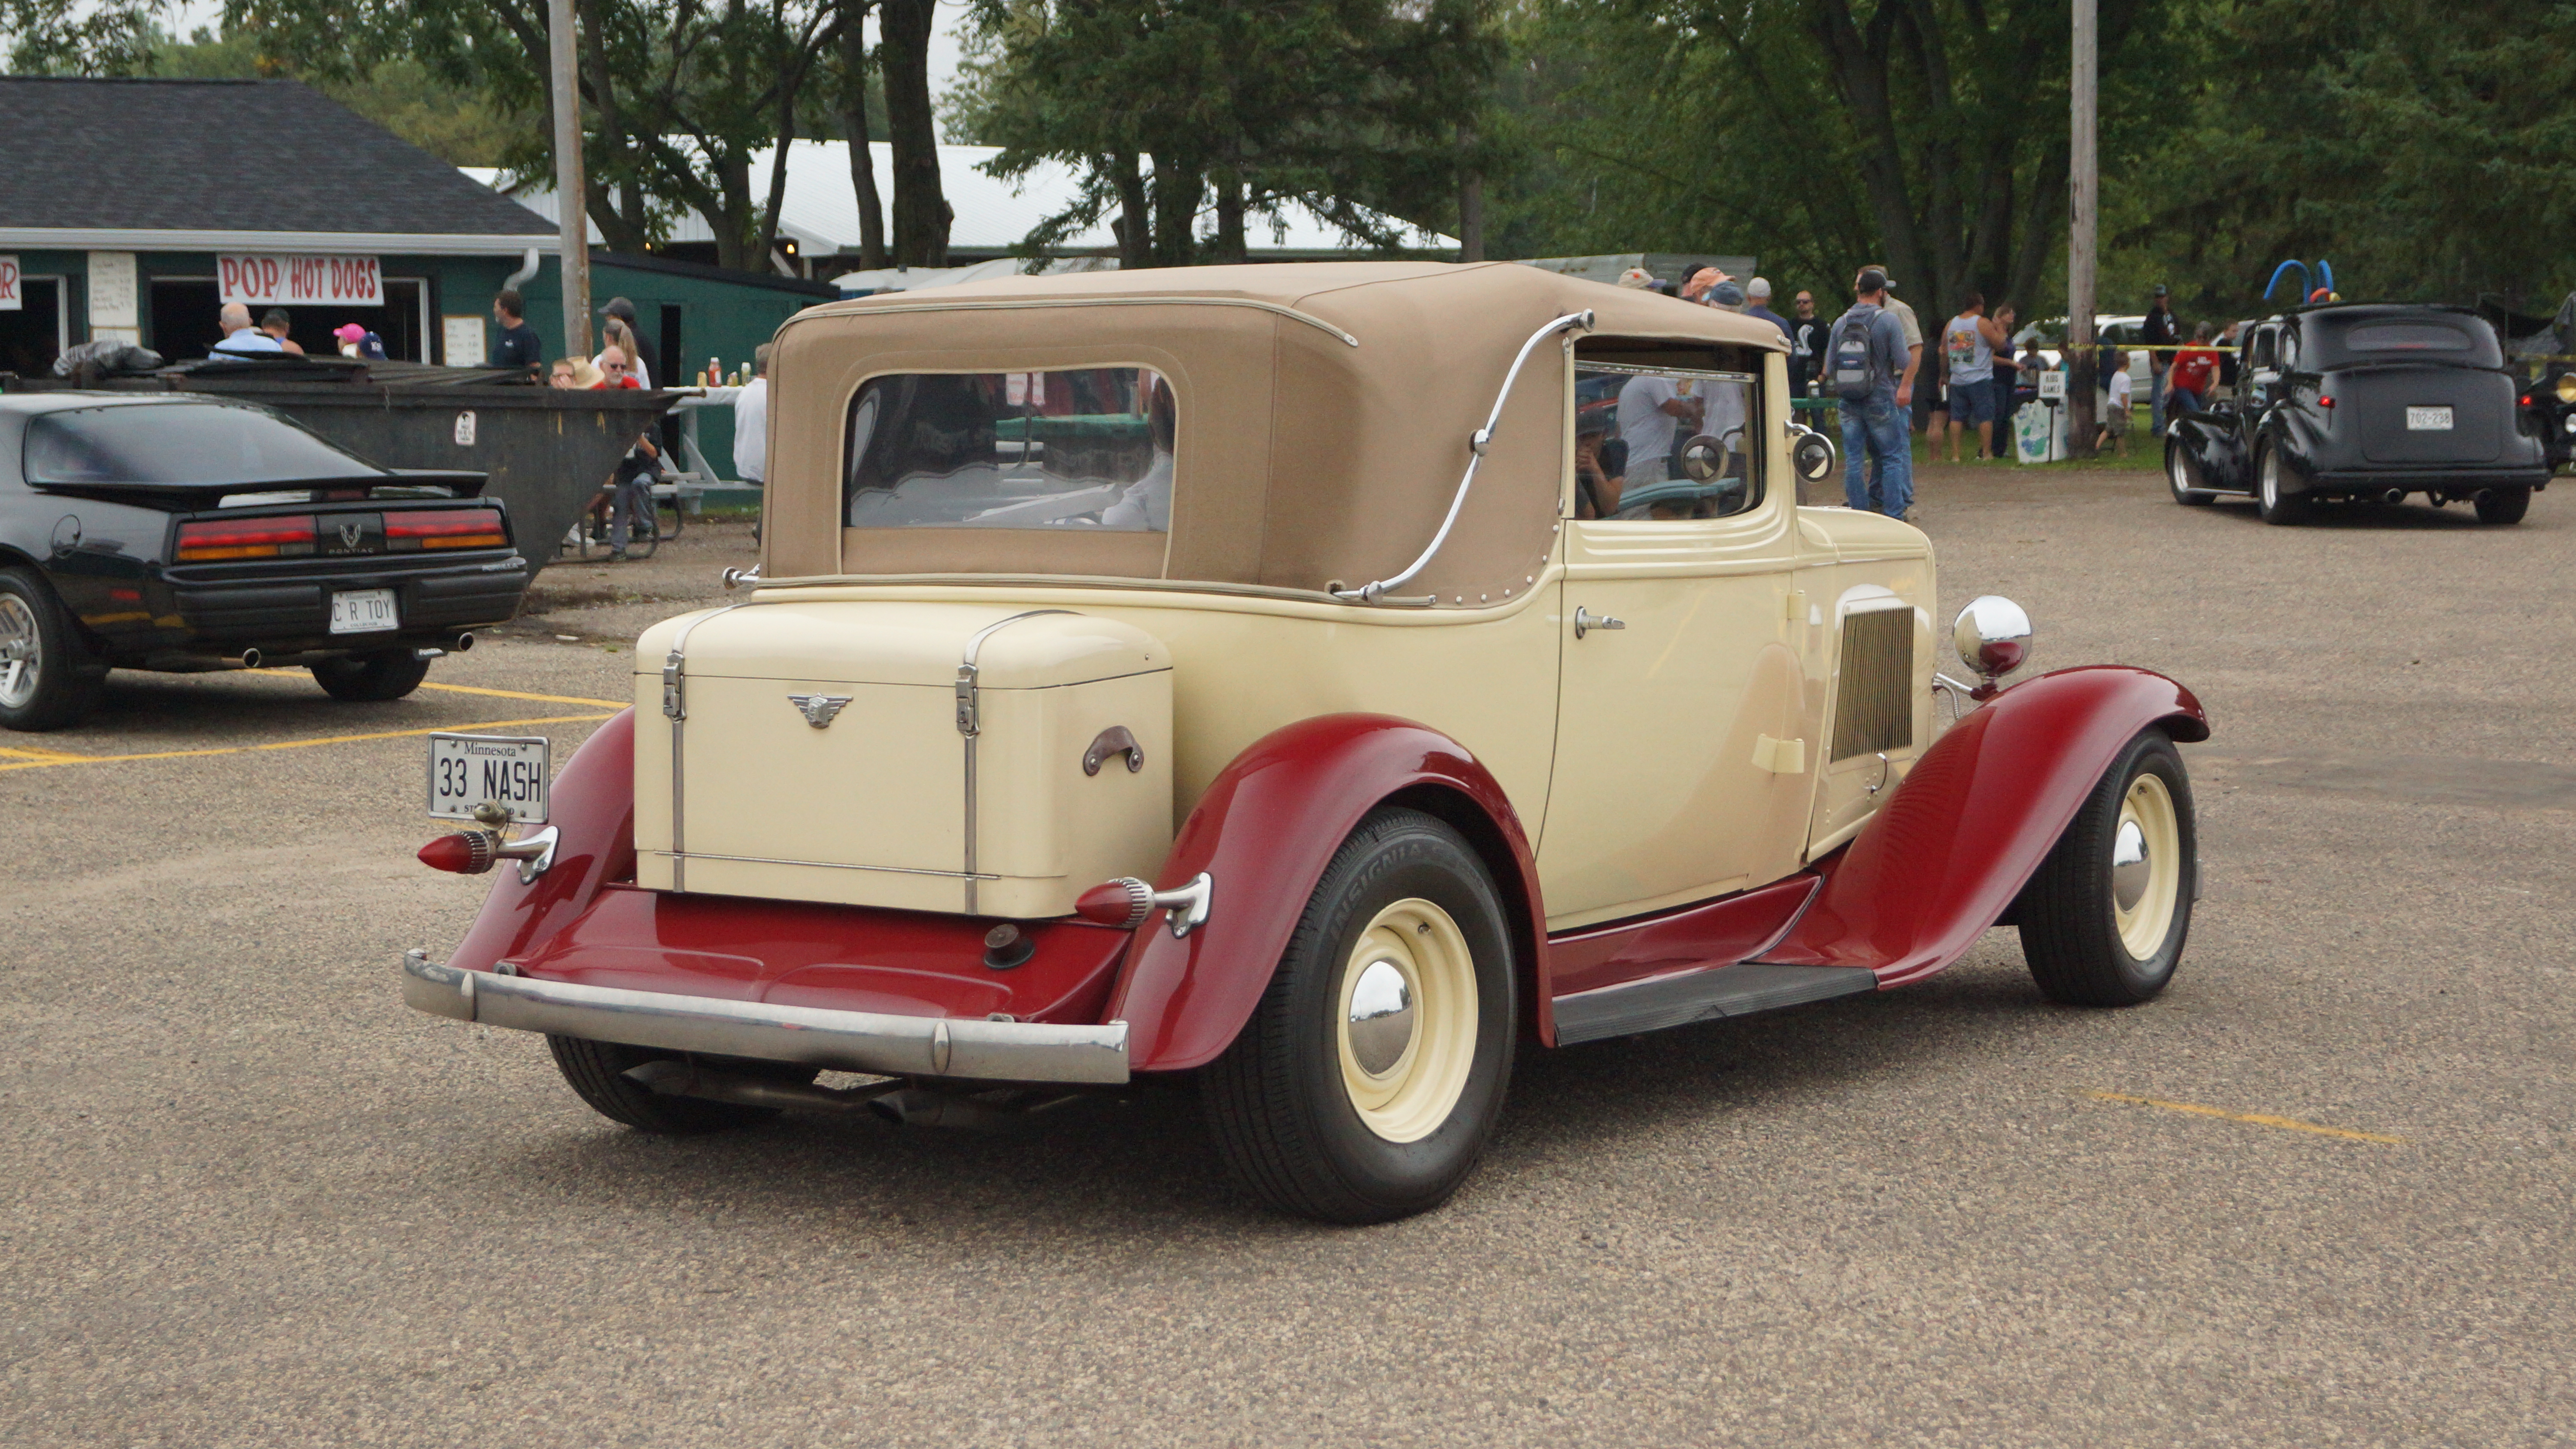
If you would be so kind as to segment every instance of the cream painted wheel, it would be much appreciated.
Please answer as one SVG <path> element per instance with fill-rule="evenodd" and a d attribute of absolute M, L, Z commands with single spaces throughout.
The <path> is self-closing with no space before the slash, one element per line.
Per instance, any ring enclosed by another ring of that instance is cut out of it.
<path fill-rule="evenodd" d="M 1342 1083 L 1362 1123 L 1376 1135 L 1397 1144 L 1420 1140 L 1448 1119 L 1469 1077 L 1475 1056 L 1477 999 L 1474 963 L 1463 934 L 1446 910 L 1426 899 L 1407 898 L 1384 907 L 1363 931 L 1343 971 L 1336 1031 Z"/>
<path fill-rule="evenodd" d="M 2107 769 L 2025 887 L 2014 908 L 2026 960 L 2043 995 L 2068 1005 L 2123 1006 L 2144 1002 L 2160 992 L 2178 966 L 2187 937 L 2197 879 L 2197 850 L 2190 789 L 2183 762 L 2171 738 L 2152 726 L 2135 737 Z"/>
<path fill-rule="evenodd" d="M 2158 775 L 2140 774 L 2123 797 L 2113 843 L 2111 872 L 2114 919 L 2123 945 L 2134 959 L 2153 958 L 2170 928 L 2180 883 L 2180 835 L 2172 795 Z"/>
<path fill-rule="evenodd" d="M 1519 1035 L 1514 919 L 1483 858 L 1457 826 L 1417 809 L 1381 806 L 1347 836 L 1321 874 L 1265 991 L 1231 1046 L 1201 1074 L 1201 1100 L 1214 1139 L 1243 1188 L 1281 1210 L 1341 1224 L 1382 1222 L 1437 1207 L 1466 1179 L 1498 1119 Z"/>

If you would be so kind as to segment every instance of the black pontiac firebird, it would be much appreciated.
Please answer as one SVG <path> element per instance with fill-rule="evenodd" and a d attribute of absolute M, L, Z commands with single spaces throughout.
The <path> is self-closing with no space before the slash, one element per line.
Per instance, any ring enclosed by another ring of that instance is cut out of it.
<path fill-rule="evenodd" d="M 322 688 L 341 700 L 388 700 L 411 693 L 440 652 L 471 646 L 471 630 L 512 618 L 530 576 L 500 501 L 480 498 L 484 474 L 386 470 L 334 446 L 266 407 L 202 396 L 51 391 L 0 395 L 0 728 L 41 731 L 74 723 L 94 707 L 110 667 L 189 672 L 263 663 L 307 665 Z"/>
<path fill-rule="evenodd" d="M 2483 523 L 2516 524 L 2551 473 L 2542 441 L 2527 434 L 2519 401 L 2521 385 L 2506 369 L 2498 340 L 2486 320 L 2465 309 L 2418 305 L 2337 303 L 2292 310 L 2245 327 L 2238 397 L 2168 418 L 2164 463 L 2176 502 L 2202 506 L 2220 494 L 2253 495 L 2267 523 L 2297 523 L 2322 499 L 2358 499 L 2394 503 L 2419 492 L 2435 505 L 2468 500 Z"/>

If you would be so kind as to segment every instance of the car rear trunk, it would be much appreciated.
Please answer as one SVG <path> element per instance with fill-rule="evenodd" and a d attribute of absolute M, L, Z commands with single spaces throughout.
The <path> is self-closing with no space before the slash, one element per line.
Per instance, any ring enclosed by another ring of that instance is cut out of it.
<path fill-rule="evenodd" d="M 2498 373 L 2444 366 L 2385 366 L 2350 370 L 2330 377 L 2324 391 L 2333 397 L 2339 426 L 2358 428 L 2363 458 L 2372 463 L 2427 465 L 2493 463 L 2503 455 L 2507 432 L 2515 426 L 2517 404 L 2512 380 Z"/>
<path fill-rule="evenodd" d="M 663 622 L 637 645 L 636 814 L 639 883 L 647 888 L 1031 920 L 1068 914 L 1081 891 L 1117 876 L 1152 876 L 1172 841 L 1171 662 L 1163 645 L 1133 626 L 1071 610 L 963 603 L 905 603 L 763 595 L 748 605 Z"/>

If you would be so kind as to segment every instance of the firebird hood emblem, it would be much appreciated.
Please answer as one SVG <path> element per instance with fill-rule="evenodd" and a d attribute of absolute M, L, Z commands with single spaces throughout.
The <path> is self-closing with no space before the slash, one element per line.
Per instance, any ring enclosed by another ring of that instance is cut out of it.
<path fill-rule="evenodd" d="M 360 524 L 338 524 L 337 531 L 344 547 L 354 549 L 358 544 L 364 530 Z"/>
<path fill-rule="evenodd" d="M 850 701 L 851 697 L 816 694 L 791 694 L 786 697 L 803 715 L 809 725 L 817 729 L 827 728 Z"/>

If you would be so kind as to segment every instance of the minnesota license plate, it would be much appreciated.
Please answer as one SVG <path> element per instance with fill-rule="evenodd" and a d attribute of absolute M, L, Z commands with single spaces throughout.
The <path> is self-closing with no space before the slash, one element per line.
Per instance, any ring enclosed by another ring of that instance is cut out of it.
<path fill-rule="evenodd" d="M 2407 430 L 2414 431 L 2446 431 L 2454 429 L 2454 408 L 2446 406 L 2438 407 L 2407 407 Z"/>
<path fill-rule="evenodd" d="M 429 735 L 428 774 L 428 813 L 436 818 L 473 819 L 476 808 L 488 803 L 499 806 L 514 823 L 543 824 L 548 815 L 549 741 L 542 737 L 499 737 L 442 733 Z"/>
<path fill-rule="evenodd" d="M 399 628 L 395 589 L 385 588 L 336 592 L 331 597 L 330 634 L 381 632 Z"/>

